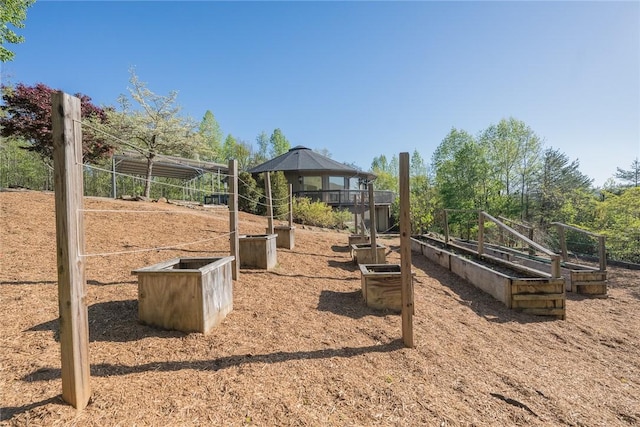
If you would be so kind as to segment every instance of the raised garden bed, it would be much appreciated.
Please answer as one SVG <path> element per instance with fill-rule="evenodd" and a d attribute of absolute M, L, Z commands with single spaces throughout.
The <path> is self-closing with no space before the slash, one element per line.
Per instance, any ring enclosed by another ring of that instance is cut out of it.
<path fill-rule="evenodd" d="M 360 264 L 359 266 L 361 273 L 361 284 L 363 297 L 368 307 L 379 309 L 387 309 L 399 312 L 402 308 L 401 288 L 402 284 L 401 267 L 399 264 Z"/>
<path fill-rule="evenodd" d="M 350 249 L 352 245 L 357 244 L 365 244 L 370 243 L 370 236 L 368 235 L 356 234 L 351 234 L 348 238 L 348 245 Z"/>
<path fill-rule="evenodd" d="M 279 248 L 293 249 L 295 245 L 295 226 L 282 225 L 284 226 L 274 226 L 274 234 L 276 234 L 276 247 Z M 267 233 L 269 231 L 267 228 Z"/>
<path fill-rule="evenodd" d="M 206 333 L 219 324 L 233 308 L 233 301 L 231 263 L 235 258 L 231 256 L 219 258 L 177 258 L 133 271 L 138 279 L 138 315 L 140 322 L 165 329 Z"/>
<path fill-rule="evenodd" d="M 565 280 L 565 290 L 580 294 L 601 297 L 607 295 L 607 270 L 603 271 L 597 268 L 569 262 L 561 262 L 561 273 Z M 485 245 L 484 250 L 486 254 L 504 259 L 512 263 L 535 269 L 544 272 L 549 270 L 549 261 L 543 258 L 530 255 L 524 252 L 509 248 L 495 247 L 491 245 Z M 465 247 L 473 251 L 477 249 L 477 243 L 470 241 L 456 241 L 456 245 Z"/>
<path fill-rule="evenodd" d="M 503 303 L 508 307 L 532 314 L 540 315 L 553 316 L 564 319 L 566 315 L 565 310 L 565 281 L 564 277 L 552 278 L 550 274 L 520 265 L 514 264 L 500 258 L 487 255 L 479 256 L 469 249 L 454 245 L 445 246 L 443 242 L 426 236 L 421 236 L 417 238 L 412 238 L 412 250 L 420 253 L 432 261 L 446 268 Z"/>
<path fill-rule="evenodd" d="M 386 246 L 380 244 L 376 244 L 377 260 L 374 259 L 374 253 L 372 249 L 371 244 L 352 244 L 351 247 L 351 252 L 354 263 L 361 264 L 382 264 L 386 263 Z"/>
<path fill-rule="evenodd" d="M 277 234 L 266 234 L 262 235 L 244 235 L 239 237 L 239 246 L 240 268 L 254 268 L 270 270 L 274 268 L 277 264 L 276 239 Z"/>

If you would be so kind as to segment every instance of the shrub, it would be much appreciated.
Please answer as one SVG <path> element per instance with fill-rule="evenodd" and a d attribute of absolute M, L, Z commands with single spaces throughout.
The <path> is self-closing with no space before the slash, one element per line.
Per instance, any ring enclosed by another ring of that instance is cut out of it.
<path fill-rule="evenodd" d="M 344 223 L 350 219 L 351 215 L 347 210 L 334 211 L 330 206 L 322 202 L 316 201 L 312 201 L 308 198 L 303 197 L 294 199 L 293 204 L 293 213 L 294 221 L 299 223 L 325 227 L 333 227 L 344 228 Z"/>

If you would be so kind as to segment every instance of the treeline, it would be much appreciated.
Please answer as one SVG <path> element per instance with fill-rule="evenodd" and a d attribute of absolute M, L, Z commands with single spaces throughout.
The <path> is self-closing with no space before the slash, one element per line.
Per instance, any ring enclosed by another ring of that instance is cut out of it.
<path fill-rule="evenodd" d="M 558 149 L 543 146 L 541 138 L 525 123 L 510 117 L 492 125 L 475 136 L 461 129 L 452 128 L 435 150 L 428 167 L 417 149 L 411 156 L 411 205 L 412 225 L 416 234 L 430 231 L 441 232 L 443 228 L 443 208 L 452 210 L 449 220 L 452 232 L 464 237 L 472 237 L 477 230 L 474 225 L 477 210 L 483 210 L 496 217 L 504 217 L 536 228 L 538 240 L 554 245 L 552 222 L 562 222 L 607 236 L 609 256 L 614 259 L 640 263 L 640 189 L 638 185 L 640 165 L 637 159 L 633 161 L 629 170 L 619 168 L 615 176 L 619 181 L 609 180 L 605 188 L 592 188 L 592 179 L 580 172 L 578 160 L 572 160 Z M 373 159 L 371 170 L 378 175 L 375 188 L 396 190 L 398 159 L 395 155 L 389 160 L 382 155 Z M 596 242 L 575 234 L 570 241 L 574 243 L 574 252 L 589 255 L 598 253 Z"/>
<path fill-rule="evenodd" d="M 591 179 L 579 171 L 579 163 L 553 147 L 545 147 L 540 137 L 522 121 L 509 117 L 474 135 L 454 127 L 443 139 L 427 163 L 416 149 L 411 156 L 411 211 L 413 232 L 442 231 L 442 209 L 457 210 L 450 217 L 452 232 L 468 236 L 473 234 L 473 211 L 480 210 L 535 226 L 542 239 L 552 235 L 549 224 L 559 222 L 577 226 L 607 236 L 609 253 L 612 258 L 640 263 L 640 164 L 636 158 L 628 169 L 618 168 L 616 175 L 602 189 L 593 188 Z M 209 177 L 200 177 L 186 184 L 180 180 L 165 178 L 145 179 L 153 174 L 153 164 L 165 155 L 176 155 L 193 159 L 223 163 L 234 157 L 243 170 L 286 152 L 292 146 L 278 127 L 269 135 L 264 131 L 258 135 L 254 144 L 223 133 L 212 112 L 208 110 L 199 123 L 181 115 L 176 92 L 158 96 L 131 70 L 129 94 L 118 97 L 118 106 L 97 107 L 87 95 L 75 94 L 81 99 L 84 161 L 91 166 L 85 174 L 85 194 L 111 197 L 112 185 L 110 158 L 115 151 L 132 151 L 147 160 L 147 175 L 142 177 L 116 176 L 116 186 L 122 192 L 154 198 L 202 200 L 202 194 L 225 191 L 220 182 Z M 0 186 L 51 190 L 53 186 L 51 160 L 51 94 L 54 90 L 43 84 L 30 85 L 18 84 L 14 87 L 3 86 L 0 113 Z M 378 176 L 375 183 L 376 189 L 397 191 L 398 161 L 395 155 L 389 159 L 382 155 L 373 159 L 370 170 Z M 263 213 L 264 196 L 261 184 L 245 173 L 241 190 L 245 191 L 241 208 L 252 213 Z M 272 186 L 277 198 L 285 193 L 284 177 L 273 175 Z M 595 253 L 595 244 L 575 239 L 582 247 L 577 253 Z M 276 206 L 276 214 L 282 216 L 281 208 Z M 397 202 L 392 211 L 397 218 Z M 328 155 L 327 149 L 320 149 L 321 154 Z"/>

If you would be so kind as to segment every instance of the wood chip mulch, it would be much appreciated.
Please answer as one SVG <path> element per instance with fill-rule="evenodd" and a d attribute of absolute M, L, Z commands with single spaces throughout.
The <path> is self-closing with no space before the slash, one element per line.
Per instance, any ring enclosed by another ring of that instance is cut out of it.
<path fill-rule="evenodd" d="M 78 412 L 61 399 L 54 205 L 52 192 L 0 192 L 0 425 L 33 426 L 165 426 L 169 425 L 418 426 L 512 426 L 631 426 L 640 424 L 640 272 L 613 268 L 609 269 L 609 290 L 607 298 L 589 298 L 568 293 L 566 321 L 513 312 L 453 274 L 413 253 L 416 315 L 414 319 L 415 349 L 404 348 L 401 338 L 401 320 L 398 314 L 370 309 L 362 302 L 359 271 L 349 258 L 347 233 L 297 226 L 294 250 L 278 249 L 278 265 L 273 271 L 243 270 L 234 285 L 234 309 L 219 326 L 207 335 L 160 330 L 137 321 L 137 281 L 130 271 L 176 257 L 228 255 L 228 238 L 175 248 L 86 258 L 92 397 L 88 407 Z M 85 208 L 120 212 L 84 212 L 87 255 L 166 247 L 228 234 L 228 211 L 217 208 L 190 208 L 173 204 L 85 198 Z M 264 234 L 267 219 L 241 213 L 240 232 L 248 234 Z M 387 262 L 399 263 L 398 238 L 381 240 L 388 248 Z M 134 210 L 165 211 L 160 213 L 123 212 Z"/>

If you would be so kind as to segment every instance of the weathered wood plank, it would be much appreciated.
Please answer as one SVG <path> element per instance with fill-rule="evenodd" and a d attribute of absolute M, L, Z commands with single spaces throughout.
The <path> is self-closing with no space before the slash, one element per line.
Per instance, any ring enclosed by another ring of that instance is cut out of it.
<path fill-rule="evenodd" d="M 411 247 L 410 198 L 409 161 L 409 154 L 405 152 L 399 154 L 399 179 L 400 215 L 401 288 L 402 333 L 404 345 L 410 348 L 414 347 L 413 317 L 415 308 L 414 305 L 414 293 L 412 275 Z"/>
<path fill-rule="evenodd" d="M 512 299 L 515 301 L 532 300 L 564 300 L 564 294 L 560 293 L 550 293 L 548 294 L 520 294 L 512 295 Z"/>
<path fill-rule="evenodd" d="M 230 256 L 234 257 L 234 261 L 232 261 L 232 276 L 234 280 L 238 280 L 240 272 L 240 266 L 241 260 L 239 252 L 239 235 L 238 226 L 239 222 L 238 205 L 238 173 L 237 160 L 231 159 L 228 164 L 229 176 L 229 209 L 230 231 Z"/>
<path fill-rule="evenodd" d="M 546 309 L 528 308 L 519 309 L 521 312 L 534 315 L 549 316 L 556 316 L 560 317 L 564 319 L 566 315 L 566 312 L 564 308 L 552 308 Z"/>
<path fill-rule="evenodd" d="M 83 206 L 83 165 L 80 99 L 61 92 L 57 92 L 52 95 L 52 121 L 57 257 L 61 360 L 62 396 L 64 400 L 79 410 L 85 408 L 89 401 L 91 393 L 90 382 L 88 313 L 86 302 L 87 289 L 84 264 L 82 256 L 85 249 L 84 228 L 82 212 Z"/>

